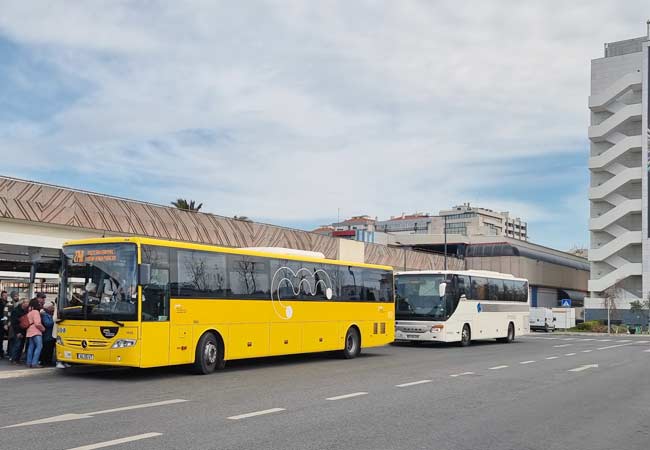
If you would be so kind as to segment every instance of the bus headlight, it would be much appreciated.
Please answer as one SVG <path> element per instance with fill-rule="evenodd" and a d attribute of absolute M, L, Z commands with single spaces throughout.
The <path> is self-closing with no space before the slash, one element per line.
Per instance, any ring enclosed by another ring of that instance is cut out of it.
<path fill-rule="evenodd" d="M 431 332 L 438 333 L 436 332 L 440 332 L 444 329 L 444 325 L 438 324 L 437 325 L 433 325 L 431 328 Z"/>
<path fill-rule="evenodd" d="M 62 345 L 64 344 L 63 340 L 61 336 L 57 335 L 56 340 L 56 344 L 58 345 Z"/>
<path fill-rule="evenodd" d="M 115 349 L 120 348 L 125 348 L 134 346 L 136 344 L 136 340 L 128 339 L 119 339 L 114 342 L 114 343 L 111 348 Z"/>

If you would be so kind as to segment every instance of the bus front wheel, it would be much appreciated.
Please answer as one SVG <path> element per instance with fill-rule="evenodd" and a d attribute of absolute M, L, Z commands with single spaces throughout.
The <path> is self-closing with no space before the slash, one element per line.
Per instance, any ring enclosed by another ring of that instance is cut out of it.
<path fill-rule="evenodd" d="M 345 338 L 345 346 L 342 352 L 342 356 L 346 359 L 351 359 L 356 357 L 360 354 L 361 348 L 361 342 L 359 331 L 354 327 L 350 327 L 347 331 Z"/>
<path fill-rule="evenodd" d="M 224 368 L 224 356 L 223 347 L 217 338 L 213 333 L 207 332 L 201 336 L 197 345 L 195 355 L 195 359 L 193 367 L 195 372 L 199 374 L 208 374 L 213 372 L 218 368 Z"/>
<path fill-rule="evenodd" d="M 463 347 L 465 347 L 469 345 L 471 341 L 471 332 L 470 328 L 468 324 L 465 324 L 462 329 L 460 345 Z"/>

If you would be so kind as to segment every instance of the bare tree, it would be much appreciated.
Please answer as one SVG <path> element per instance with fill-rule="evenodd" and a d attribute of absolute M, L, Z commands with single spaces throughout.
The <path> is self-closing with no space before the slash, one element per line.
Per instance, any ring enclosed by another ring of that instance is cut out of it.
<path fill-rule="evenodd" d="M 611 333 L 611 323 L 612 319 L 617 319 L 619 315 L 618 312 L 618 302 L 623 296 L 625 291 L 624 290 L 622 280 L 618 280 L 611 286 L 604 291 L 603 292 L 603 306 L 607 311 L 607 327 L 608 333 Z"/>

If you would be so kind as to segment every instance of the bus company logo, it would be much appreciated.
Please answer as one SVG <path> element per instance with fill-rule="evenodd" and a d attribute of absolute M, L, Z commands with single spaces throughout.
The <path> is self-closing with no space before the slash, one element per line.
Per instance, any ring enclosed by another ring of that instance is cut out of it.
<path fill-rule="evenodd" d="M 85 254 L 84 250 L 76 250 L 74 253 L 73 258 L 73 262 L 76 263 L 83 263 L 85 259 Z"/>
<path fill-rule="evenodd" d="M 116 336 L 118 332 L 118 327 L 100 327 L 101 334 L 106 338 L 112 338 Z"/>
<path fill-rule="evenodd" d="M 324 294 L 327 300 L 331 300 L 333 294 L 331 277 L 324 269 L 318 269 L 313 272 L 306 268 L 301 268 L 296 271 L 288 267 L 282 266 L 276 271 L 273 277 L 271 285 L 271 299 L 274 311 L 279 317 L 285 320 L 291 319 L 293 315 L 292 307 L 283 303 L 281 298 L 282 294 L 281 290 L 288 288 L 294 296 L 298 296 L 302 292 L 315 297 L 319 293 Z"/>
<path fill-rule="evenodd" d="M 81 345 L 83 349 L 86 349 L 88 345 L 88 344 L 86 340 L 82 340 Z"/>

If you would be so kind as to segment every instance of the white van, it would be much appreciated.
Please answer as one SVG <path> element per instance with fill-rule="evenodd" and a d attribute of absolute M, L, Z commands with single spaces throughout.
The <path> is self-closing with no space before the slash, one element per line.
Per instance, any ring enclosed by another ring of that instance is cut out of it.
<path fill-rule="evenodd" d="M 555 330 L 555 320 L 553 312 L 550 308 L 538 307 L 531 307 L 530 309 L 529 322 L 531 331 L 542 331 L 549 332 Z"/>

